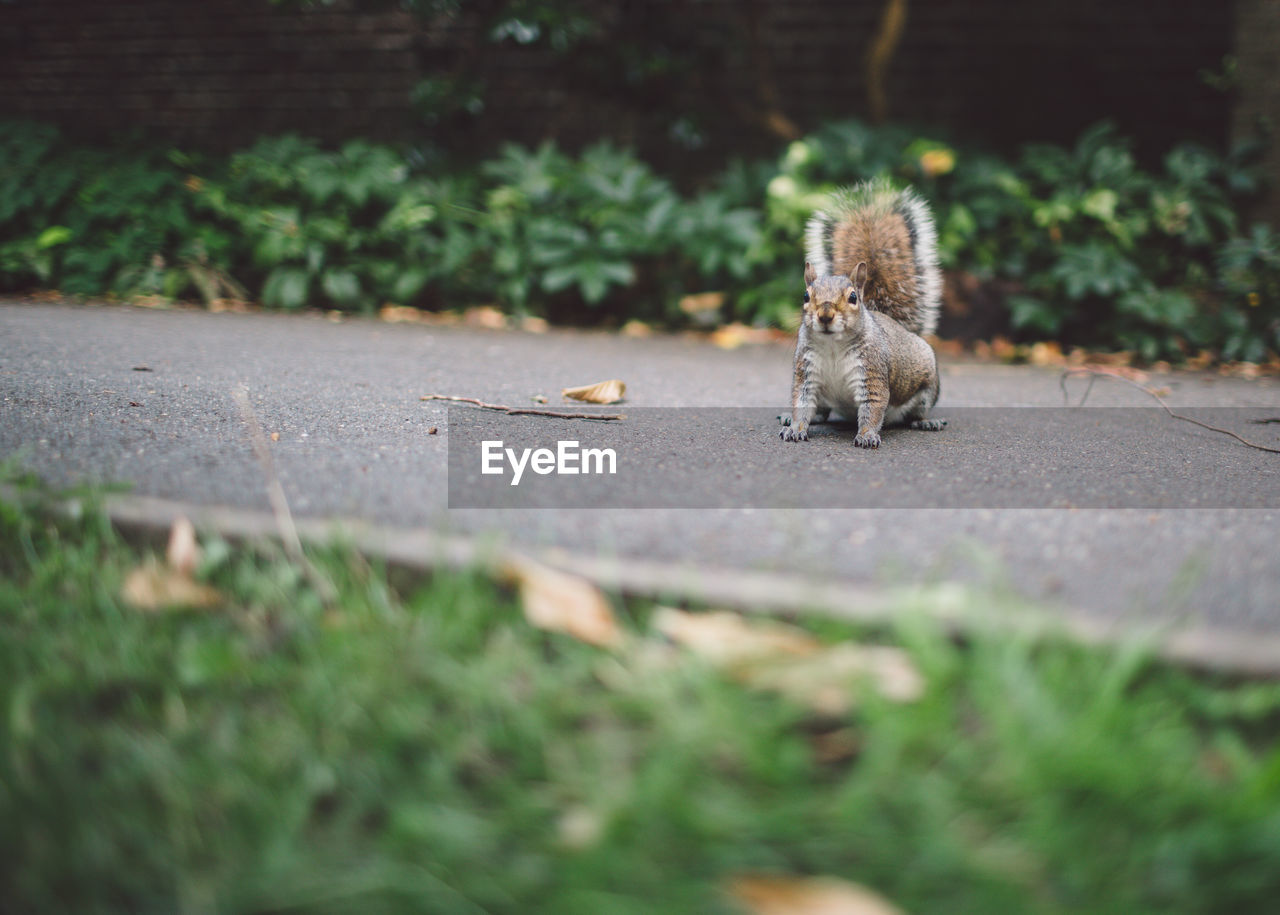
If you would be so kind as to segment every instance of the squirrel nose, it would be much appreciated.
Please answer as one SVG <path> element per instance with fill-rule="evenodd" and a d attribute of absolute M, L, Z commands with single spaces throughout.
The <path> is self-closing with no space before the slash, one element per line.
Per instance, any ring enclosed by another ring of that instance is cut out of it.
<path fill-rule="evenodd" d="M 818 317 L 819 322 L 825 327 L 829 327 L 834 318 L 834 315 L 830 313 L 820 313 Z"/>

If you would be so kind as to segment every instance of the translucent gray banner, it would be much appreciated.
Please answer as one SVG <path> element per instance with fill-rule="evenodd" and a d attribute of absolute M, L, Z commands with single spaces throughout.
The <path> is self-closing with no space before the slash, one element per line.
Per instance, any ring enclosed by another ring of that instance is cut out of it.
<path fill-rule="evenodd" d="M 1226 436 L 1174 419 L 1158 408 L 954 408 L 935 411 L 949 426 L 938 433 L 889 427 L 878 450 L 855 448 L 853 425 L 841 422 L 812 426 L 809 442 L 785 443 L 778 436 L 780 408 L 609 408 L 626 416 L 615 422 L 505 414 L 455 405 L 448 409 L 449 508 L 1162 508 L 1280 508 L 1280 456 L 1250 448 Z M 1189 408 L 1178 411 L 1271 447 L 1280 446 L 1280 408 Z"/>

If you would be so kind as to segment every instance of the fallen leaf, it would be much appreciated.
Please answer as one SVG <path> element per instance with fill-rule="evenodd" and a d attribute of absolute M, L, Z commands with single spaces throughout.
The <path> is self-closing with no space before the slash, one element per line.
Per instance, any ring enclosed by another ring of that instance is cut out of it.
<path fill-rule="evenodd" d="M 963 340 L 955 339 L 941 339 L 933 336 L 930 343 L 938 354 L 954 357 L 962 357 L 965 353 L 965 345 Z"/>
<path fill-rule="evenodd" d="M 622 336 L 634 338 L 644 338 L 652 336 L 653 332 L 651 326 L 646 323 L 636 319 L 631 319 L 621 327 L 620 332 Z"/>
<path fill-rule="evenodd" d="M 686 295 L 679 300 L 678 306 L 685 314 L 694 315 L 718 309 L 722 306 L 725 300 L 725 294 L 721 292 L 706 292 Z"/>
<path fill-rule="evenodd" d="M 1195 370 L 1202 370 L 1207 368 L 1215 362 L 1215 357 L 1212 351 L 1206 349 L 1202 349 L 1193 357 L 1186 359 L 1186 367 Z"/>
<path fill-rule="evenodd" d="M 780 656 L 807 657 L 821 650 L 822 644 L 806 632 L 796 627 L 767 620 L 748 621 L 738 614 L 727 611 L 691 613 L 668 607 L 660 607 L 654 613 L 652 626 L 663 636 L 719 666 L 729 666 L 761 658 L 776 658 Z"/>
<path fill-rule="evenodd" d="M 728 893 L 750 915 L 902 915 L 902 910 L 878 894 L 860 885 L 836 878 L 826 877 L 741 876 L 731 879 L 727 887 Z"/>
<path fill-rule="evenodd" d="M 417 307 L 388 304 L 379 309 L 379 318 L 388 323 L 419 323 L 422 319 L 422 313 Z"/>
<path fill-rule="evenodd" d="M 1106 352 L 1091 352 L 1088 359 L 1089 363 L 1098 365 L 1114 367 L 1126 367 L 1131 365 L 1134 359 L 1134 353 L 1129 351 Z"/>
<path fill-rule="evenodd" d="M 236 298 L 220 297 L 209 301 L 208 308 L 211 313 L 224 313 L 228 312 L 244 314 L 253 313 L 258 310 L 253 303 Z M 333 316 L 334 312 L 330 312 L 329 319 L 335 320 Z"/>
<path fill-rule="evenodd" d="M 476 306 L 467 309 L 463 316 L 463 323 L 469 326 L 487 329 L 503 329 L 507 327 L 507 316 L 494 306 Z"/>
<path fill-rule="evenodd" d="M 1251 380 L 1256 379 L 1262 375 L 1261 368 L 1258 364 L 1247 362 L 1234 362 L 1225 364 L 1219 367 L 1219 373 L 1225 376 L 1242 378 Z"/>
<path fill-rule="evenodd" d="M 800 628 L 770 620 L 748 620 L 726 611 L 693 614 L 670 608 L 659 608 L 652 619 L 655 629 L 670 640 L 685 647 L 748 687 L 776 692 L 823 715 L 842 716 L 851 711 L 860 689 L 869 684 L 884 698 L 897 702 L 913 702 L 923 694 L 926 681 L 903 650 L 888 646 L 862 645 L 850 642 L 825 645 Z"/>
<path fill-rule="evenodd" d="M 1053 341 L 1033 343 L 1028 352 L 1028 362 L 1033 365 L 1042 366 L 1062 366 L 1066 361 L 1060 345 Z"/>
<path fill-rule="evenodd" d="M 272 432 L 270 436 L 271 441 L 275 442 L 279 442 L 280 435 L 278 431 L 276 432 Z"/>
<path fill-rule="evenodd" d="M 520 329 L 528 333 L 541 334 L 548 332 L 550 326 L 548 321 L 542 317 L 526 315 L 520 319 Z"/>
<path fill-rule="evenodd" d="M 427 431 L 428 435 L 436 435 L 438 432 L 438 426 L 430 426 Z"/>
<path fill-rule="evenodd" d="M 201 555 L 193 524 L 186 517 L 179 517 L 174 522 L 171 529 L 166 552 L 166 560 L 171 570 L 187 577 L 192 577 L 199 564 Z"/>
<path fill-rule="evenodd" d="M 722 325 L 711 333 L 709 339 L 714 345 L 726 349 L 734 349 L 746 344 L 766 344 L 790 339 L 792 335 L 774 328 L 765 328 L 753 327 L 737 322 Z"/>
<path fill-rule="evenodd" d="M 160 563 L 153 557 L 128 574 L 122 586 L 121 594 L 125 601 L 140 610 L 152 612 L 169 609 L 190 608 L 205 608 L 216 605 L 222 601 L 221 593 L 210 586 L 199 583 L 188 576 Z"/>
<path fill-rule="evenodd" d="M 995 336 L 990 342 L 990 356 L 1002 362 L 1009 362 L 1015 360 L 1018 355 L 1018 349 L 1009 339 L 999 336 Z"/>
<path fill-rule="evenodd" d="M 617 378 L 588 385 L 562 389 L 562 397 L 598 404 L 608 404 L 618 402 L 625 396 L 626 384 Z"/>
<path fill-rule="evenodd" d="M 517 587 L 526 619 L 537 628 L 567 634 L 584 642 L 603 647 L 616 647 L 622 643 L 623 633 L 603 592 L 589 581 L 581 577 L 559 571 L 527 558 L 513 558 L 506 561 L 501 568 L 501 576 L 514 582 Z"/>
<path fill-rule="evenodd" d="M 828 647 L 803 659 L 781 659 L 740 670 L 735 669 L 745 683 L 755 688 L 774 691 L 823 715 L 842 716 L 852 711 L 859 686 L 867 682 L 884 698 L 901 703 L 917 701 L 924 692 L 925 681 L 907 655 L 899 649 L 886 646 L 872 646 L 844 643 Z"/>

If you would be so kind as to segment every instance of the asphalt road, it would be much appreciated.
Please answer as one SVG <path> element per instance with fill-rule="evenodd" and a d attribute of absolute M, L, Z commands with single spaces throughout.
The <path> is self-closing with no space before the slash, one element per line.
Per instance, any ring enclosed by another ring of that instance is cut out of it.
<path fill-rule="evenodd" d="M 790 347 L 754 344 L 727 351 L 693 339 L 563 331 L 544 334 L 277 315 L 250 315 L 0 302 L 0 449 L 58 485 L 87 479 L 131 483 L 138 494 L 248 508 L 266 508 L 264 480 L 232 392 L 245 386 L 293 509 L 300 516 L 352 518 L 466 534 L 500 535 L 517 544 L 700 566 L 789 571 L 860 585 L 955 580 L 1108 617 L 1207 622 L 1235 630 L 1280 631 L 1280 458 L 1166 416 L 1138 391 L 1103 380 L 1093 385 L 1086 408 L 1064 407 L 1058 370 L 943 361 L 943 396 L 936 413 L 951 422 L 945 432 L 890 431 L 877 452 L 854 449 L 851 430 L 836 423 L 802 444 L 778 441 L 775 417 L 789 396 Z M 1274 447 L 1280 441 L 1280 409 L 1280 382 L 1180 373 L 1155 378 L 1175 407 Z M 425 393 L 457 394 L 500 403 L 561 409 L 560 388 L 617 377 L 629 386 L 620 424 L 509 416 L 419 399 Z M 480 442 L 501 440 L 515 455 L 568 440 L 617 454 L 618 473 L 561 477 L 528 471 L 517 487 L 507 474 L 481 474 Z M 1073 403 L 1085 382 L 1073 381 Z"/>

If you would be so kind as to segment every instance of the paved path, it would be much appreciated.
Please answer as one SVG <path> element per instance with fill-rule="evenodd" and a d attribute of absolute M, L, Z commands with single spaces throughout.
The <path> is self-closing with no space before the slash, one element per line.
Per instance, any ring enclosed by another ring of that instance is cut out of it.
<path fill-rule="evenodd" d="M 773 417 L 788 395 L 790 350 L 781 344 L 727 350 L 682 338 L 626 339 L 598 332 L 533 334 L 290 316 L 0 303 L 0 454 L 19 453 L 26 464 L 57 483 L 86 479 L 130 482 L 141 495 L 264 509 L 263 479 L 231 394 L 246 385 L 295 513 L 312 517 L 341 516 L 464 534 L 498 533 L 519 544 L 669 562 L 803 573 L 861 586 L 958 579 L 1010 594 L 1118 619 L 1194 620 L 1239 630 L 1280 632 L 1280 458 L 1166 417 L 1137 391 L 1100 380 L 1088 404 L 1132 409 L 1063 410 L 1057 370 L 947 362 L 943 367 L 943 433 L 892 431 L 876 453 L 853 449 L 848 429 L 828 428 L 803 445 L 778 442 Z M 509 487 L 511 499 L 457 449 L 464 439 L 491 435 L 522 446 L 568 437 L 614 447 L 626 472 L 565 488 Z M 1260 441 L 1280 444 L 1280 425 L 1248 422 L 1280 416 L 1280 383 L 1190 374 L 1160 376 L 1171 403 Z M 518 406 L 544 394 L 556 408 L 560 387 L 616 377 L 628 383 L 627 422 L 616 425 L 501 416 L 452 407 L 419 401 L 424 392 L 454 393 Z M 451 504 L 606 507 L 449 508 Z"/>

